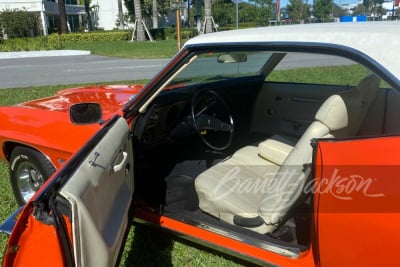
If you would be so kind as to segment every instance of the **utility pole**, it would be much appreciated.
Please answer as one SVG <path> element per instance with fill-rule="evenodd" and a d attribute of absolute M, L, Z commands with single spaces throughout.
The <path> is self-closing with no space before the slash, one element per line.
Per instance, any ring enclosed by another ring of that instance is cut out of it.
<path fill-rule="evenodd" d="M 176 12 L 176 23 L 177 41 L 177 47 L 179 51 L 181 48 L 181 22 L 180 9 L 182 8 L 186 8 L 186 4 L 183 2 L 181 2 L 178 0 L 174 1 L 173 0 L 170 4 L 170 8 Z"/>
<path fill-rule="evenodd" d="M 395 5 L 396 1 L 394 0 L 393 0 L 392 13 L 392 20 L 395 20 Z"/>
<path fill-rule="evenodd" d="M 176 11 L 176 23 L 177 39 L 177 47 L 179 51 L 181 48 L 181 23 L 180 12 L 180 8 L 177 8 Z M 177 3 L 179 3 L 179 0 L 176 0 Z"/>

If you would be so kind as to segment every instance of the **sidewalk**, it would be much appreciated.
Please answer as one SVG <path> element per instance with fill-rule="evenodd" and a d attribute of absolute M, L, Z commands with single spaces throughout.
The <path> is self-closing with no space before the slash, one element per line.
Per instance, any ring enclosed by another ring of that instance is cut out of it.
<path fill-rule="evenodd" d="M 73 56 L 90 55 L 91 53 L 90 51 L 76 50 L 49 50 L 45 51 L 32 51 L 10 52 L 0 52 L 0 59 L 6 59 L 21 58 L 42 57 L 64 56 Z"/>

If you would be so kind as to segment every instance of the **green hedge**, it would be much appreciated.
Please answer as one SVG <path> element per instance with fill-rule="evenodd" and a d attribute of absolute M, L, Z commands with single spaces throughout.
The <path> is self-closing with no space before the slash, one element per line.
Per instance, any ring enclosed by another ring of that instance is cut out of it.
<path fill-rule="evenodd" d="M 157 29 L 151 29 L 150 32 L 152 36 L 155 40 L 176 40 L 177 38 L 176 28 L 161 28 Z M 181 28 L 181 38 L 184 39 L 188 39 L 194 37 L 198 35 L 197 30 L 198 29 L 193 29 Z"/>
<path fill-rule="evenodd" d="M 56 34 L 52 34 L 46 37 L 46 36 L 27 38 L 13 38 L 0 41 L 0 51 L 6 52 L 13 51 L 27 51 L 44 50 L 59 49 L 64 44 L 83 42 L 110 41 L 125 40 L 129 40 L 131 32 L 129 31 L 114 31 L 109 32 L 101 32 L 79 33 L 72 33 L 60 35 Z"/>
<path fill-rule="evenodd" d="M 105 32 L 101 32 L 79 33 L 73 33 L 65 34 L 61 35 L 62 41 L 65 43 L 90 42 L 101 41 L 109 41 L 128 40 L 130 36 L 130 31 L 109 31 Z M 59 38 L 58 34 L 52 34 L 48 36 L 49 42 L 57 41 L 58 43 Z"/>
<path fill-rule="evenodd" d="M 33 38 L 15 38 L 4 40 L 0 43 L 0 51 L 3 52 L 22 51 L 26 51 L 45 50 L 54 49 L 59 47 L 58 44 L 54 47 L 49 44 L 47 38 L 45 37 L 37 37 Z"/>
<path fill-rule="evenodd" d="M 5 40 L 0 40 L 0 51 L 4 52 L 15 51 L 27 51 L 46 50 L 59 49 L 66 44 L 87 42 L 106 41 L 111 41 L 130 40 L 132 31 L 98 31 L 100 32 L 80 33 L 72 33 L 59 35 L 56 33 L 51 34 L 48 36 L 44 36 L 28 38 L 13 38 Z M 159 29 L 151 29 L 150 32 L 155 40 L 176 40 L 177 38 L 176 28 L 161 28 Z M 198 35 L 197 30 L 198 29 L 192 28 L 193 29 L 183 28 L 181 30 L 181 39 L 188 39 Z"/>

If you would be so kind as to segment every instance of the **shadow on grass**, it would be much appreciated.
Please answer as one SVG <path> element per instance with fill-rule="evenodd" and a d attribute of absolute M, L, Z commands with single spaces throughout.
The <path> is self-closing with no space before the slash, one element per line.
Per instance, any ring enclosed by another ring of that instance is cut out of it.
<path fill-rule="evenodd" d="M 125 267 L 138 266 L 144 266 L 148 267 L 153 266 L 167 266 L 165 267 L 173 266 L 171 253 L 173 248 L 173 241 L 170 234 L 164 232 L 158 229 L 141 225 L 136 225 L 134 231 L 134 236 L 131 243 L 131 248 L 128 254 L 124 265 Z"/>

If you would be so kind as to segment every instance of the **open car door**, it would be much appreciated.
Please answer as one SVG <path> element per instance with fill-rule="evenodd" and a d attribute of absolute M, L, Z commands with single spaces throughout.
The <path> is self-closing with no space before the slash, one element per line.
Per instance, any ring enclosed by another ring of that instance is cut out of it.
<path fill-rule="evenodd" d="M 124 118 L 120 118 L 79 167 L 70 180 L 65 184 L 60 193 L 70 204 L 72 213 L 72 231 L 75 259 L 79 266 L 113 266 L 116 262 L 128 222 L 128 213 L 133 193 L 133 157 L 132 146 L 127 123 Z"/>
<path fill-rule="evenodd" d="M 320 266 L 340 266 L 344 264 L 350 266 L 398 266 L 398 256 L 400 225 L 400 136 L 387 136 L 382 137 L 348 140 L 319 140 L 316 145 L 315 162 L 315 181 L 314 215 L 317 250 Z"/>
<path fill-rule="evenodd" d="M 95 135 L 83 149 L 59 172 L 52 178 L 50 183 L 42 190 L 34 200 L 29 202 L 21 215 L 10 237 L 4 263 L 5 266 L 112 266 L 116 264 L 128 225 L 128 216 L 134 188 L 133 179 L 133 150 L 127 122 L 123 118 L 115 117 Z"/>

